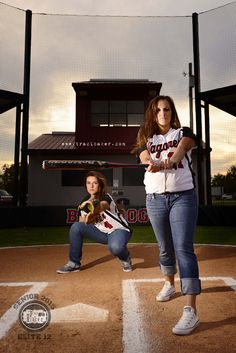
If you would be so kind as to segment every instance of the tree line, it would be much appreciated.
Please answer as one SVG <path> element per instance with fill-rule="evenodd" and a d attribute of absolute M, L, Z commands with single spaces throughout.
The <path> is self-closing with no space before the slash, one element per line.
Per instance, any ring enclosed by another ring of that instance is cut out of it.
<path fill-rule="evenodd" d="M 214 186 L 218 186 L 223 187 L 225 193 L 227 193 L 231 194 L 236 193 L 236 165 L 234 165 L 230 167 L 225 175 L 219 173 L 213 176 L 211 180 L 211 185 Z"/>
<path fill-rule="evenodd" d="M 2 169 L 0 175 L 0 189 L 4 189 L 4 190 L 8 191 L 9 194 L 13 195 L 15 187 L 15 169 L 14 164 L 8 165 L 9 164 L 4 164 L 1 169 Z M 19 176 L 21 171 L 21 166 L 19 166 Z"/>

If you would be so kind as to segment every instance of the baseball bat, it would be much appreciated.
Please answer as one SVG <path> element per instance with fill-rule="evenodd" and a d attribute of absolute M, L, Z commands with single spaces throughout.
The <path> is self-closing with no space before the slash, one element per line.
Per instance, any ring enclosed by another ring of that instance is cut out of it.
<path fill-rule="evenodd" d="M 143 168 L 148 167 L 148 164 L 136 164 L 120 163 L 103 161 L 93 160 L 44 160 L 42 164 L 42 168 L 45 170 L 84 170 L 101 169 L 122 168 Z"/>

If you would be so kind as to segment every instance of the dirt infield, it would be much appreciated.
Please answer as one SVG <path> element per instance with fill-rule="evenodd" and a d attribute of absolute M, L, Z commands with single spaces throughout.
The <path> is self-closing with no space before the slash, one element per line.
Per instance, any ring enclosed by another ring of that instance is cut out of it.
<path fill-rule="evenodd" d="M 173 335 L 171 331 L 172 327 L 180 317 L 184 303 L 184 297 L 180 295 L 179 281 L 177 280 L 177 295 L 172 301 L 164 303 L 156 302 L 155 295 L 164 283 L 158 265 L 158 252 L 155 244 L 145 245 L 129 244 L 134 270 L 130 273 L 124 273 L 118 260 L 111 255 L 104 245 L 84 245 L 83 267 L 80 272 L 63 275 L 56 274 L 56 269 L 66 262 L 69 246 L 26 247 L 10 249 L 0 249 L 0 317 L 0 353 L 7 353 L 118 353 L 186 353 L 231 353 L 236 352 L 235 330 L 236 324 L 236 247 L 212 246 L 196 246 L 202 282 L 202 293 L 198 298 L 198 311 L 201 323 L 191 336 L 182 337 Z M 48 305 L 51 317 L 47 327 L 41 331 L 23 326 L 19 318 L 19 312 L 33 297 Z"/>

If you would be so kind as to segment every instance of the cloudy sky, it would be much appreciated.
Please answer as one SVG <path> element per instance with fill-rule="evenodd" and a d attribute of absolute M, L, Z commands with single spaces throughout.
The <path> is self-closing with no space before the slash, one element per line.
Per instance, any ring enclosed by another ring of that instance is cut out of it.
<path fill-rule="evenodd" d="M 188 77 L 182 73 L 188 72 L 188 63 L 192 61 L 192 49 L 191 16 L 193 12 L 199 12 L 202 91 L 234 84 L 236 76 L 234 39 L 232 32 L 236 7 L 236 2 L 217 0 L 99 0 L 60 0 L 6 0 L 0 2 L 1 12 L 1 46 L 4 50 L 5 54 L 0 66 L 3 89 L 21 92 L 22 86 L 24 31 L 24 10 L 29 9 L 33 11 L 30 123 L 29 142 L 43 133 L 55 131 L 73 131 L 75 123 L 75 95 L 70 83 L 95 78 L 145 78 L 162 82 L 162 93 L 171 95 L 175 99 L 182 125 L 189 125 L 188 94 Z M 212 174 L 225 173 L 230 166 L 235 164 L 236 156 L 236 119 L 213 108 L 210 113 L 212 118 L 211 126 L 212 166 Z M 2 114 L 0 124 L 1 130 L 0 145 L 0 165 L 13 159 L 14 140 L 14 113 L 10 112 Z M 16 9 L 4 5 L 13 5 Z"/>

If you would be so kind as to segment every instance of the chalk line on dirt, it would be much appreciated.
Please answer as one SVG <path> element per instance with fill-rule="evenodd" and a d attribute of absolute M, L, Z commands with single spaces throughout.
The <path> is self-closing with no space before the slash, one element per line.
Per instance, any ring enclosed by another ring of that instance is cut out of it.
<path fill-rule="evenodd" d="M 5 335 L 13 325 L 18 319 L 19 312 L 20 308 L 20 305 L 17 305 L 17 308 L 13 306 L 5 312 L 3 316 L 0 319 L 0 339 L 4 337 Z M 21 296 L 23 297 L 32 294 L 38 294 L 44 290 L 48 285 L 48 282 L 7 282 L 9 283 L 2 282 L 4 283 L 0 283 L 0 286 L 11 287 L 31 286 L 31 288 L 26 292 Z"/>
<path fill-rule="evenodd" d="M 145 334 L 143 324 L 143 320 L 144 314 L 141 308 L 139 295 L 138 294 L 137 284 L 142 283 L 153 283 L 164 282 L 164 279 L 156 278 L 152 279 L 128 279 L 123 281 L 122 285 L 123 307 L 123 353 L 149 353 L 148 340 Z M 200 277 L 201 281 L 217 281 L 222 280 L 226 285 L 230 287 L 236 292 L 236 280 L 230 277 L 212 276 L 214 277 Z M 180 280 L 179 278 L 176 278 L 176 282 Z"/>

